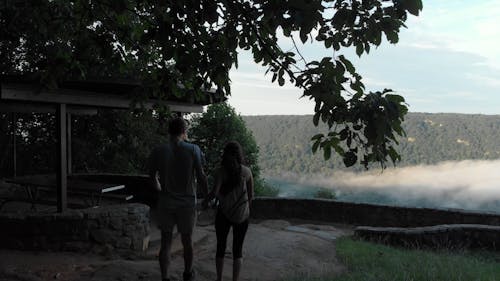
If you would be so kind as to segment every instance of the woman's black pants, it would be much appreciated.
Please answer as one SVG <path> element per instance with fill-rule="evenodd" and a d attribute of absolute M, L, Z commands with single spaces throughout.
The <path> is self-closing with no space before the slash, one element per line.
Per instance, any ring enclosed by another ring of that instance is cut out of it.
<path fill-rule="evenodd" d="M 217 212 L 215 223 L 217 242 L 217 247 L 216 258 L 223 258 L 224 256 L 227 242 L 227 238 L 229 233 L 230 228 L 233 227 L 233 259 L 237 259 L 242 257 L 242 249 L 244 240 L 249 224 L 249 220 L 247 219 L 241 223 L 233 223 L 228 220 L 219 209 Z"/>

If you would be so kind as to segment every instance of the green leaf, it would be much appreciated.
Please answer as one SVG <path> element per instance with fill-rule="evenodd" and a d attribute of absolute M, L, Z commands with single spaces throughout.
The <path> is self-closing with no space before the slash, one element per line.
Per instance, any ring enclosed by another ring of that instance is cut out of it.
<path fill-rule="evenodd" d="M 397 32 L 390 30 L 391 31 L 386 31 L 385 33 L 387 38 L 390 43 L 395 44 L 399 41 L 399 37 L 397 33 Z"/>
<path fill-rule="evenodd" d="M 350 167 L 354 165 L 357 161 L 357 156 L 354 152 L 350 151 L 344 154 L 343 161 L 346 167 Z"/>
<path fill-rule="evenodd" d="M 316 153 L 320 144 L 320 140 L 316 140 L 313 145 L 312 148 L 312 152 L 315 153 Z"/>
<path fill-rule="evenodd" d="M 324 159 L 327 160 L 331 157 L 331 146 L 329 145 L 327 145 L 323 147 L 324 155 Z"/>
<path fill-rule="evenodd" d="M 302 30 L 301 28 L 300 33 L 300 38 L 303 44 L 304 43 L 306 42 L 308 38 L 308 35 L 303 28 Z"/>
<path fill-rule="evenodd" d="M 340 55 L 339 57 L 340 61 L 344 64 L 345 68 L 351 73 L 353 73 L 355 72 L 355 68 L 351 62 L 347 59 L 343 56 L 345 55 Z"/>
<path fill-rule="evenodd" d="M 404 103 L 405 101 L 405 100 L 402 96 L 393 94 L 389 94 L 385 95 L 385 96 L 388 101 L 390 101 L 396 103 Z"/>
<path fill-rule="evenodd" d="M 280 76 L 278 79 L 278 82 L 279 86 L 282 86 L 286 83 L 285 82 L 284 78 Z"/>
<path fill-rule="evenodd" d="M 325 136 L 322 134 L 318 134 L 314 135 L 311 139 L 312 140 L 317 140 L 322 138 Z"/>
<path fill-rule="evenodd" d="M 418 16 L 420 11 L 423 9 L 423 5 L 421 0 L 405 0 L 404 5 L 408 12 L 416 16 Z"/>
<path fill-rule="evenodd" d="M 334 40 L 332 39 L 334 38 L 329 38 L 325 40 L 324 43 L 324 44 L 326 48 L 330 48 L 332 45 Z"/>
<path fill-rule="evenodd" d="M 345 153 L 343 148 L 337 144 L 334 144 L 334 148 L 337 154 L 343 156 L 344 154 Z"/>
<path fill-rule="evenodd" d="M 390 157 L 392 162 L 395 163 L 396 163 L 396 162 L 401 160 L 401 157 L 400 156 L 394 148 L 394 147 L 391 146 L 388 151 L 388 153 Z"/>
<path fill-rule="evenodd" d="M 313 124 L 316 126 L 318 126 L 319 122 L 320 114 L 318 111 L 317 114 L 316 112 L 313 118 Z"/>
<path fill-rule="evenodd" d="M 349 132 L 347 126 L 346 128 L 342 129 L 339 134 L 340 136 L 340 140 L 343 140 L 347 139 L 348 135 Z"/>
<path fill-rule="evenodd" d="M 360 57 L 362 54 L 364 50 L 363 46 L 360 42 L 356 47 L 356 54 Z"/>
<path fill-rule="evenodd" d="M 381 43 L 382 36 L 382 32 L 380 31 L 378 31 L 374 36 L 373 43 L 377 46 L 379 46 Z"/>
<path fill-rule="evenodd" d="M 393 128 L 396 133 L 400 136 L 404 136 L 405 135 L 405 131 L 404 130 L 401 126 L 401 123 L 399 122 L 394 122 L 393 124 Z"/>

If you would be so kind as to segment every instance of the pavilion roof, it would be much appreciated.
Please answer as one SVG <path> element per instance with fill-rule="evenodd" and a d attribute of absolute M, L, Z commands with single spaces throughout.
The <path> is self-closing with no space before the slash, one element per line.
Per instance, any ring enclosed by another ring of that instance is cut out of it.
<path fill-rule="evenodd" d="M 42 112 L 50 104 L 68 104 L 72 109 L 107 108 L 130 108 L 131 106 L 151 108 L 155 105 L 168 105 L 172 111 L 183 112 L 202 112 L 203 106 L 224 101 L 226 98 L 218 94 L 212 89 L 204 91 L 202 95 L 195 95 L 188 91 L 181 97 L 170 95 L 166 100 L 152 97 L 146 93 L 147 89 L 139 81 L 131 79 L 98 78 L 83 80 L 68 80 L 58 84 L 58 88 L 53 90 L 45 89 L 33 75 L 1 75 L 0 80 L 0 110 L 8 108 L 8 111 L 17 111 L 22 112 L 29 108 L 40 108 Z M 185 88 L 180 85 L 180 89 Z"/>

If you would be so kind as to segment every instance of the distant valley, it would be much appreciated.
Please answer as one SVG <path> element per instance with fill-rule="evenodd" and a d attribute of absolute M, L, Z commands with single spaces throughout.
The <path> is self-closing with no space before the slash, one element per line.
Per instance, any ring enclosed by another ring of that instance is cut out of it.
<path fill-rule="evenodd" d="M 400 140 L 399 151 L 403 160 L 394 168 L 390 167 L 382 172 L 378 165 L 373 165 L 369 171 L 360 166 L 345 168 L 340 158 L 335 156 L 325 162 L 321 153 L 312 155 L 310 137 L 318 133 L 324 132 L 325 128 L 314 127 L 310 116 L 247 116 L 243 118 L 252 131 L 260 148 L 260 164 L 263 174 L 272 185 L 279 188 L 278 196 L 312 198 L 321 190 L 328 190 L 334 193 L 337 199 L 353 202 L 417 207 L 465 209 L 500 213 L 500 143 L 500 116 L 447 114 L 409 113 L 403 125 L 408 135 Z"/>
<path fill-rule="evenodd" d="M 400 139 L 399 151 L 402 156 L 402 161 L 396 165 L 400 167 L 423 164 L 434 164 L 446 161 L 456 161 L 468 159 L 500 159 L 500 115 L 437 114 L 423 113 L 409 113 L 403 123 L 408 136 Z M 333 171 L 346 170 L 340 158 L 335 156 L 328 161 L 324 161 L 321 153 L 312 154 L 310 138 L 315 134 L 325 132 L 327 127 L 315 127 L 312 122 L 312 116 L 291 116 L 244 116 L 243 118 L 253 133 L 260 148 L 260 164 L 264 175 L 276 177 L 287 173 L 310 174 L 329 174 Z M 361 171 L 365 168 L 359 166 L 348 169 Z M 371 169 L 379 169 L 376 165 Z"/>

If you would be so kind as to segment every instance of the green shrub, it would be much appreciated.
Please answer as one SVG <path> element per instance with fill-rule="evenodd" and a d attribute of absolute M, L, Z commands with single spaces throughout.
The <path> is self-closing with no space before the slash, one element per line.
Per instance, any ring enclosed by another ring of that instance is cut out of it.
<path fill-rule="evenodd" d="M 336 195 L 334 191 L 330 189 L 325 188 L 321 188 L 315 193 L 314 198 L 327 199 L 336 199 Z"/>
<path fill-rule="evenodd" d="M 279 193 L 279 188 L 267 182 L 262 178 L 257 178 L 254 183 L 255 192 L 255 196 L 272 197 L 276 197 Z"/>

